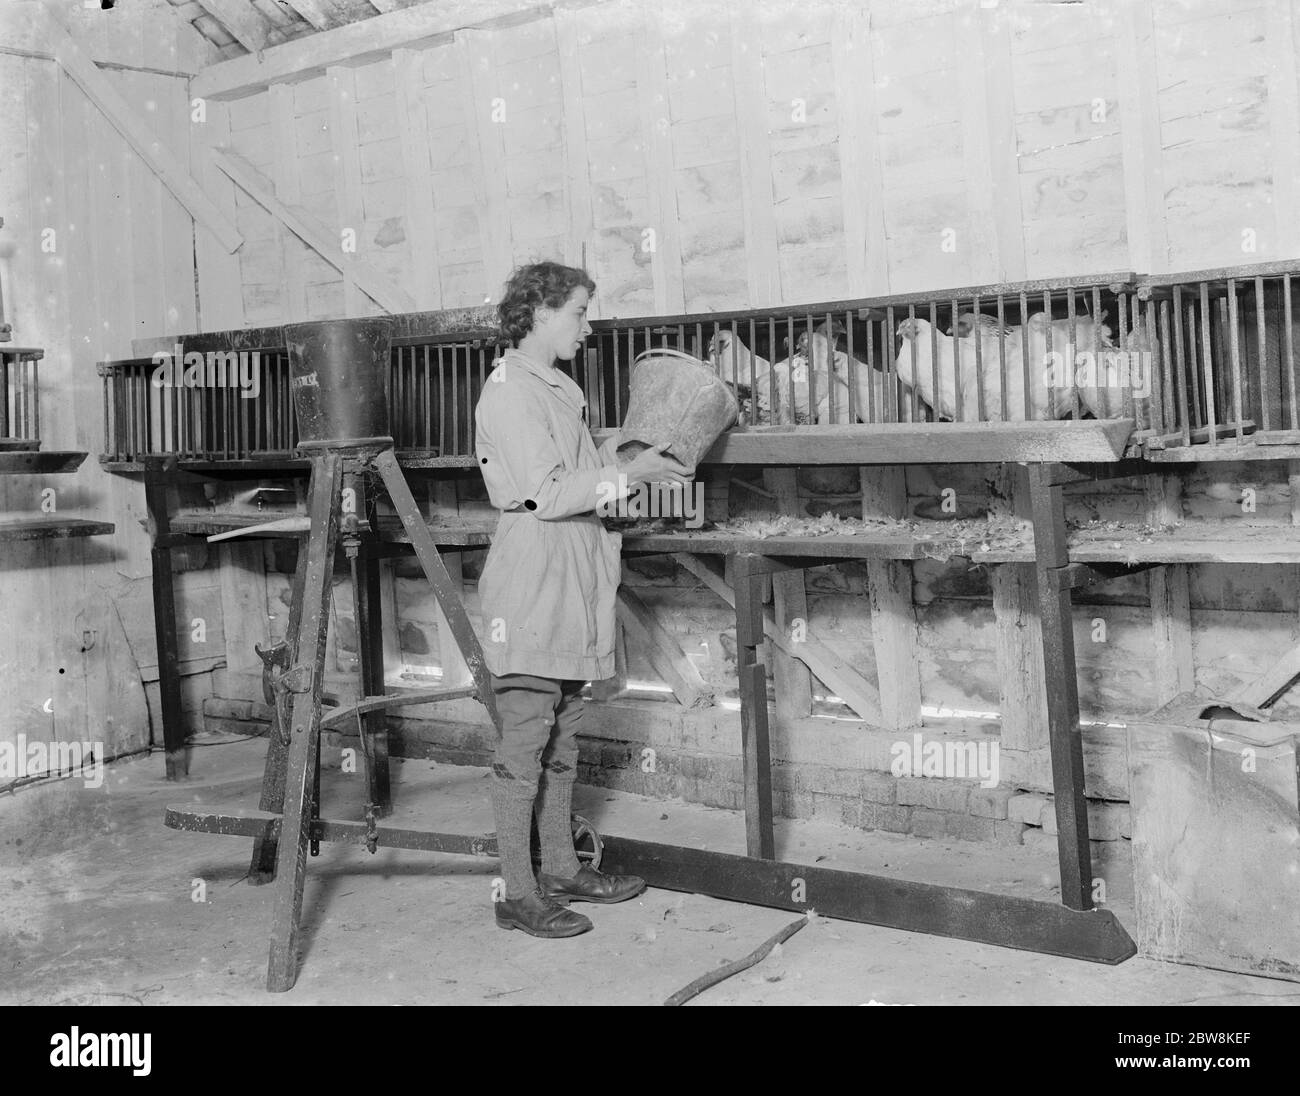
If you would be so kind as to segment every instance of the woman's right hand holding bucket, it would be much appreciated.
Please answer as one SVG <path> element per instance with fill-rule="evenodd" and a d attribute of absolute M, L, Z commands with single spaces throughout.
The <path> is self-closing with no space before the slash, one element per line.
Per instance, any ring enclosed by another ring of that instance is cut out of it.
<path fill-rule="evenodd" d="M 629 462 L 621 466 L 620 470 L 627 478 L 630 484 L 661 482 L 686 484 L 692 481 L 695 472 L 675 459 L 665 455 L 666 444 L 645 449 Z"/>

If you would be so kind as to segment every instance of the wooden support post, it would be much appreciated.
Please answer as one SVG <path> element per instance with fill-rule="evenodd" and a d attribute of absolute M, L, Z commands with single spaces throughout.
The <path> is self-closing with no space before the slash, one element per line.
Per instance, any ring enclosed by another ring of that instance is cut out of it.
<path fill-rule="evenodd" d="M 741 705 L 743 768 L 747 855 L 752 858 L 775 859 L 767 702 L 766 671 L 758 656 L 764 635 L 763 612 L 757 581 L 761 558 L 748 553 L 736 555 L 736 610 L 739 686 Z"/>
<path fill-rule="evenodd" d="M 188 760 L 182 716 L 174 580 L 170 547 L 158 547 L 158 540 L 170 537 L 170 514 L 176 500 L 176 489 L 168 485 L 159 461 L 146 460 L 145 495 L 153 546 L 151 550 L 153 607 L 158 658 L 161 713 L 167 780 L 176 780 L 188 775 Z"/>
<path fill-rule="evenodd" d="M 873 642 L 878 674 L 882 725 L 890 729 L 903 729 L 921 725 L 921 697 L 917 650 L 917 624 L 912 595 L 912 569 L 909 561 L 867 560 L 868 584 Z M 863 466 L 860 471 L 864 518 L 870 516 L 902 517 L 907 513 L 904 469 L 900 466 L 871 467 Z"/>
<path fill-rule="evenodd" d="M 1093 909 L 1091 859 L 1079 714 L 1070 589 L 1057 578 L 1069 564 L 1062 487 L 1052 482 L 1053 465 L 1031 465 L 1029 473 L 1034 532 L 1039 610 L 1043 640 L 1043 659 L 1053 779 L 1062 903 L 1075 910 Z"/>
<path fill-rule="evenodd" d="M 1169 564 L 1148 571 L 1148 588 L 1152 617 L 1154 664 L 1152 709 L 1164 705 L 1180 693 L 1193 691 L 1195 684 L 1189 590 L 1189 567 L 1184 564 Z M 1178 475 L 1151 475 L 1146 478 L 1147 523 L 1156 527 L 1182 522 L 1182 481 Z"/>
<path fill-rule="evenodd" d="M 772 661 L 775 690 L 775 707 L 778 723 L 785 725 L 810 715 L 812 711 L 811 675 L 805 664 L 773 643 Z M 792 569 L 771 575 L 775 625 L 795 648 L 807 639 L 808 609 L 803 569 Z M 774 495 L 778 513 L 791 515 L 798 514 L 797 470 L 793 468 L 764 469 L 763 475 L 765 488 Z"/>
<path fill-rule="evenodd" d="M 1001 564 L 990 568 L 995 620 L 996 663 L 999 679 L 1000 747 L 1005 750 L 1028 751 L 1049 747 L 1048 736 L 1042 717 L 1046 702 L 1042 656 L 1042 632 L 1035 592 L 1035 572 L 1031 564 Z M 1005 463 L 991 482 L 990 518 L 1029 518 L 1031 514 L 1027 482 L 1022 466 Z"/>

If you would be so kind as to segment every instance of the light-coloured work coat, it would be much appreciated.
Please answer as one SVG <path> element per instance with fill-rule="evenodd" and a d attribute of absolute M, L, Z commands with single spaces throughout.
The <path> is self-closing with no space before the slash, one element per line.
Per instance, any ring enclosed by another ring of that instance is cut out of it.
<path fill-rule="evenodd" d="M 621 535 L 607 531 L 594 510 L 618 496 L 617 436 L 597 451 L 585 419 L 586 401 L 578 385 L 557 369 L 540 365 L 513 348 L 502 355 L 484 387 L 476 408 L 476 456 L 493 506 L 503 511 L 480 578 L 481 634 L 487 667 L 497 675 L 520 673 L 556 679 L 600 680 L 614 675 L 615 598 L 620 579 Z"/>

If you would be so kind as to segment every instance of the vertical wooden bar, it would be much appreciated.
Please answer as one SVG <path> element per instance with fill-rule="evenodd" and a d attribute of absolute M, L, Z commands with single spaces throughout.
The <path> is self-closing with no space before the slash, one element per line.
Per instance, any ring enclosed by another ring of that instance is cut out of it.
<path fill-rule="evenodd" d="M 749 307 L 764 307 L 779 304 L 781 297 L 778 240 L 772 169 L 772 148 L 769 134 L 768 99 L 764 74 L 764 41 L 760 21 L 737 6 L 730 9 L 731 68 L 734 93 L 733 105 L 739 141 L 739 167 Z M 810 416 L 815 415 L 815 405 L 810 405 Z"/>
<path fill-rule="evenodd" d="M 896 730 L 919 726 L 921 721 L 921 695 L 916 620 L 912 589 L 912 566 L 906 561 L 867 559 L 867 574 L 873 648 L 879 684 L 882 726 Z M 901 466 L 861 466 L 859 472 L 863 518 L 878 517 L 902 518 L 906 516 L 905 468 Z"/>
<path fill-rule="evenodd" d="M 1040 620 L 1042 625 L 1044 678 L 1046 684 L 1048 729 L 1050 740 L 1062 902 L 1069 908 L 1083 910 L 1093 909 L 1091 859 L 1078 700 L 1070 589 L 1064 580 L 1069 565 L 1062 488 L 1052 482 L 1053 465 L 1032 465 L 1028 468 L 1035 537 L 1036 571 Z"/>
<path fill-rule="evenodd" d="M 1292 430 L 1300 429 L 1300 410 L 1297 406 L 1297 389 L 1300 384 L 1300 379 L 1297 375 L 1294 347 L 1293 320 L 1291 285 L 1291 275 L 1287 274 L 1282 277 L 1284 334 L 1283 338 L 1283 367 L 1289 401 L 1290 416 L 1287 427 Z"/>
<path fill-rule="evenodd" d="M 1209 444 L 1214 447 L 1217 443 L 1217 424 L 1215 379 L 1213 369 L 1213 355 L 1211 349 L 1211 323 L 1208 282 L 1201 282 L 1199 295 L 1201 322 L 1201 365 L 1204 372 L 1204 392 L 1206 407 L 1206 423 L 1209 434 Z"/>
<path fill-rule="evenodd" d="M 747 855 L 752 858 L 771 859 L 775 857 L 767 703 L 766 670 L 758 655 L 764 642 L 763 612 L 760 591 L 762 558 L 749 553 L 737 553 L 733 564 L 737 633 L 739 687 L 740 691 Z"/>
<path fill-rule="evenodd" d="M 866 5 L 845 4 L 834 8 L 831 53 L 836 106 L 840 120 L 838 148 L 842 183 L 841 192 L 849 297 L 861 297 L 888 293 L 888 257 L 884 211 L 882 154 L 877 132 L 878 108 L 874 59 L 871 46 L 870 15 Z"/>
<path fill-rule="evenodd" d="M 812 710 L 811 674 L 805 665 L 773 644 L 770 648 L 772 654 L 776 713 L 779 722 L 787 726 L 793 721 L 808 717 Z M 788 637 L 797 633 L 799 620 L 807 628 L 808 615 L 804 573 L 800 568 L 777 572 L 771 575 L 776 626 Z M 802 509 L 798 500 L 797 468 L 768 468 L 763 471 L 764 487 L 775 496 L 776 511 L 780 514 L 800 516 Z"/>
<path fill-rule="evenodd" d="M 290 206 L 301 205 L 301 193 L 294 107 L 295 92 L 293 84 L 272 84 L 268 92 L 273 149 L 272 174 L 276 197 Z M 306 289 L 306 244 L 277 220 L 276 232 L 279 239 L 284 271 L 284 317 L 289 323 L 304 320 L 308 317 Z"/>
<path fill-rule="evenodd" d="M 1230 358 L 1232 366 L 1233 390 L 1233 411 L 1235 422 L 1235 430 L 1239 443 L 1243 436 L 1243 382 L 1237 300 L 1235 279 L 1229 278 L 1227 299 L 1228 319 L 1225 335 L 1228 341 Z"/>

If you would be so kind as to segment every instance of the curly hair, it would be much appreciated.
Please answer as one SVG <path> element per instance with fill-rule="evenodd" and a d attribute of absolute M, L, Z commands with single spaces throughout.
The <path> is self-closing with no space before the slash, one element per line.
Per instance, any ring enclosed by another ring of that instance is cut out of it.
<path fill-rule="evenodd" d="M 589 294 L 595 292 L 595 283 L 585 270 L 547 261 L 520 266 L 510 276 L 497 309 L 502 336 L 516 344 L 533 329 L 535 309 L 544 306 L 554 309 L 562 308 L 576 288 L 585 287 Z"/>

